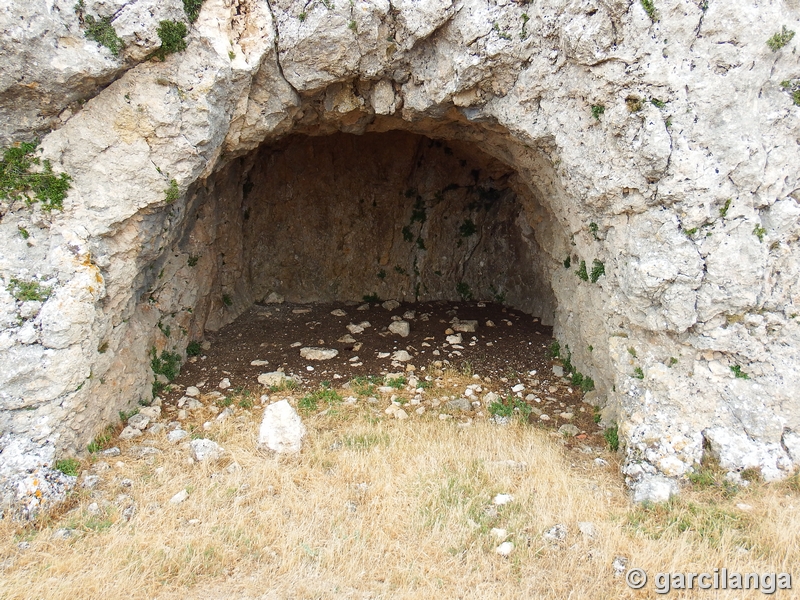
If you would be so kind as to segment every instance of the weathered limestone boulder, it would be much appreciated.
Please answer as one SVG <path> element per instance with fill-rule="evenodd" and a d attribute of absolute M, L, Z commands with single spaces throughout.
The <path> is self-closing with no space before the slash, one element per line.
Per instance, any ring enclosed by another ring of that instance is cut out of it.
<path fill-rule="evenodd" d="M 187 343 L 235 319 L 255 301 L 283 296 L 361 300 L 367 275 L 402 302 L 425 296 L 501 297 L 550 323 L 578 369 L 595 380 L 605 417 L 618 423 L 631 485 L 685 476 L 699 461 L 706 445 L 733 471 L 754 466 L 773 479 L 799 466 L 800 372 L 800 157 L 800 113 L 791 95 L 800 85 L 796 50 L 799 36 L 774 51 L 765 43 L 775 32 L 798 22 L 798 7 L 786 4 L 658 2 L 655 22 L 638 3 L 547 0 L 532 4 L 467 0 L 313 3 L 207 0 L 192 24 L 177 1 L 123 0 L 86 2 L 82 18 L 70 2 L 11 4 L 0 10 L 0 137 L 5 145 L 41 137 L 39 156 L 72 179 L 62 210 L 43 211 L 41 203 L 0 198 L 0 461 L 6 481 L 52 465 L 54 457 L 78 452 L 121 411 L 151 397 L 153 353 L 185 352 Z M 280 275 L 292 248 L 292 235 L 277 233 L 256 252 L 250 241 L 252 223 L 294 226 L 299 234 L 323 213 L 349 216 L 337 224 L 338 256 L 322 255 L 319 280 L 343 284 L 284 289 Z M 396 154 L 367 152 L 355 142 L 379 135 L 413 136 L 433 142 L 426 161 L 406 161 L 416 187 L 376 190 L 367 169 L 398 182 Z M 332 160 L 306 137 L 353 136 L 343 155 L 363 176 L 319 194 L 311 180 L 335 179 Z M 479 214 L 465 199 L 469 184 L 487 200 L 498 194 L 506 217 L 448 224 L 431 210 L 437 201 Z M 374 203 L 398 224 L 384 248 L 363 258 L 347 242 L 374 231 L 366 210 Z M 186 49 L 155 61 L 146 58 L 159 47 L 158 26 L 165 19 L 187 25 Z M 124 44 L 118 55 L 84 36 L 85 14 L 108 19 Z M 514 257 L 500 289 L 488 277 L 491 256 Z M 476 170 L 475 178 L 444 165 L 448 150 Z M 458 250 L 452 263 L 434 264 L 448 244 Z M 372 262 L 348 273 L 343 266 L 355 255 Z M 468 178 L 440 186 L 446 173 Z M 37 294 L 25 295 L 17 281 L 35 287 Z M 36 464 L 19 461 L 24 446 Z M 282 166 L 277 172 L 264 168 L 269 159 Z M 421 222 L 422 206 L 433 216 Z"/>

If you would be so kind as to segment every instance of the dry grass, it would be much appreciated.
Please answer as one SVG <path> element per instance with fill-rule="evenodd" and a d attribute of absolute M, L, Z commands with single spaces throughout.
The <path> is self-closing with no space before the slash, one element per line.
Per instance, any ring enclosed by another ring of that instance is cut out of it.
<path fill-rule="evenodd" d="M 714 485 L 688 491 L 669 506 L 648 509 L 629 505 L 613 455 L 603 455 L 612 465 L 600 469 L 592 463 L 595 456 L 565 451 L 554 435 L 526 425 L 497 426 L 484 421 L 465 426 L 426 415 L 399 422 L 360 402 L 358 407 L 338 406 L 323 415 L 305 418 L 310 432 L 303 451 L 296 457 L 273 457 L 255 447 L 260 410 L 241 411 L 207 433 L 229 452 L 219 464 L 187 464 L 187 449 L 158 441 L 162 455 L 135 460 L 128 455 L 107 460 L 111 465 L 94 495 L 81 489 L 67 512 L 27 528 L 8 522 L 2 523 L 0 598 L 227 598 L 555 598 L 605 599 L 654 597 L 653 585 L 634 593 L 610 567 L 617 555 L 652 574 L 663 571 L 709 571 L 718 566 L 744 572 L 788 571 L 800 561 L 798 546 L 800 495 L 788 485 L 760 486 L 733 493 Z M 692 592 L 672 592 L 671 598 L 761 598 L 761 592 Z M 505 528 L 516 548 L 508 559 L 496 554 L 492 527 Z M 562 543 L 546 543 L 541 533 L 559 522 L 569 529 Z M 129 522 L 121 518 L 126 499 L 115 501 L 120 493 L 133 498 L 138 511 Z M 496 508 L 491 501 L 495 493 L 513 493 L 513 502 Z M 168 500 L 181 489 L 189 490 L 189 499 L 177 506 Z M 594 539 L 579 532 L 577 522 L 594 522 Z M 53 533 L 64 526 L 75 530 L 70 539 L 55 539 Z M 91 516 L 86 509 L 94 501 L 105 507 L 102 515 Z M 133 480 L 132 488 L 119 488 L 124 477 Z M 527 464 L 524 469 L 508 465 L 504 460 Z M 752 511 L 736 507 L 741 503 L 752 505 Z"/>

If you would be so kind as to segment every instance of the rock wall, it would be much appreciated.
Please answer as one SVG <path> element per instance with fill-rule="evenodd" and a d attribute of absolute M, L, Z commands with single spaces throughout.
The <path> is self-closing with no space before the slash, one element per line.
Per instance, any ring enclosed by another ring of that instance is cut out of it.
<path fill-rule="evenodd" d="M 221 248 L 247 234 L 242 185 L 260 155 L 275 151 L 289 133 L 320 136 L 341 132 L 358 135 L 403 130 L 450 144 L 473 145 L 509 170 L 508 188 L 519 198 L 542 265 L 530 267 L 553 290 L 556 334 L 571 351 L 574 364 L 598 383 L 597 402 L 619 423 L 630 484 L 640 486 L 659 476 L 682 477 L 699 461 L 706 445 L 732 472 L 755 466 L 769 479 L 782 477 L 800 464 L 800 254 L 799 109 L 791 97 L 800 76 L 796 37 L 775 50 L 765 42 L 783 26 L 797 31 L 800 11 L 795 3 L 657 1 L 650 16 L 639 3 L 548 0 L 534 4 L 480 0 L 318 2 L 206 0 L 195 23 L 188 23 L 179 3 L 136 0 L 86 3 L 82 17 L 66 1 L 33 3 L 12 2 L 0 10 L 0 42 L 5 62 L 0 81 L 0 137 L 8 144 L 43 135 L 40 152 L 73 183 L 61 212 L 2 199 L 0 275 L 0 460 L 3 477 L 51 464 L 55 455 L 79 451 L 115 414 L 150 395 L 152 348 L 180 351 L 206 327 L 230 319 L 266 289 L 250 286 L 243 248 L 222 258 L 204 249 Z M 159 23 L 171 19 L 187 23 L 186 48 L 159 61 L 147 59 L 158 46 Z M 107 18 L 124 44 L 118 54 L 84 36 L 86 14 Z M 37 283 L 49 293 L 23 302 L 12 280 Z M 575 276 L 583 261 L 590 272 L 596 260 L 605 270 L 594 282 Z M 233 301 L 221 314 L 218 297 L 224 288 Z M 165 318 L 175 321 L 170 338 L 162 333 Z"/>

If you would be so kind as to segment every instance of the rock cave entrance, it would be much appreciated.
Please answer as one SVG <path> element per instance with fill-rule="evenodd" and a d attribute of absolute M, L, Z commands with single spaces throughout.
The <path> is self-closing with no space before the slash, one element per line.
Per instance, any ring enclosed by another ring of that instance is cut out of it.
<path fill-rule="evenodd" d="M 198 193 L 197 223 L 187 241 L 189 255 L 199 256 L 211 230 L 216 229 L 214 255 L 204 257 L 218 266 L 217 290 L 209 294 L 207 329 L 214 331 L 253 304 L 277 296 L 296 303 L 397 299 L 405 302 L 487 300 L 510 306 L 540 318 L 543 324 L 553 325 L 556 301 L 550 285 L 551 257 L 542 251 L 532 228 L 539 206 L 512 168 L 468 142 L 435 139 L 402 131 L 356 135 L 338 132 L 327 136 L 292 135 L 276 143 L 264 145 L 212 176 Z"/>

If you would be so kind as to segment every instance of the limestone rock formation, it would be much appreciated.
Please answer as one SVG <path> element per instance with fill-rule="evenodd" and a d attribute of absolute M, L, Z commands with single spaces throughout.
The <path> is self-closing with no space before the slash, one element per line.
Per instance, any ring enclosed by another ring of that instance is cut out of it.
<path fill-rule="evenodd" d="M 121 411 L 152 397 L 153 356 L 185 355 L 186 345 L 237 317 L 255 301 L 293 294 L 353 300 L 374 291 L 335 269 L 347 256 L 331 257 L 325 267 L 339 289 L 281 281 L 282 272 L 304 273 L 302 265 L 287 266 L 289 239 L 279 231 L 262 241 L 264 252 L 279 251 L 271 261 L 245 244 L 252 222 L 293 224 L 269 204 L 291 197 L 292 189 L 261 186 L 302 180 L 309 191 L 314 177 L 335 179 L 336 172 L 300 136 L 421 136 L 476 164 L 476 181 L 458 179 L 453 189 L 504 195 L 505 218 L 486 221 L 496 246 L 473 246 L 469 234 L 460 248 L 516 258 L 496 294 L 550 322 L 576 368 L 594 378 L 606 420 L 618 422 L 630 484 L 685 476 L 709 447 L 731 471 L 755 466 L 771 479 L 784 476 L 799 465 L 800 391 L 800 160 L 795 146 L 800 135 L 798 37 L 774 50 L 765 41 L 783 25 L 796 30 L 800 13 L 792 3 L 656 1 L 650 16 L 638 2 L 461 0 L 326 2 L 206 0 L 193 23 L 177 1 L 136 0 L 47 2 L 12 2 L 0 9 L 0 137 L 6 146 L 40 137 L 39 166 L 71 177 L 62 210 L 4 195 L 0 201 L 0 464 L 8 481 L 51 467 L 55 457 L 78 452 Z M 430 268 L 435 239 L 406 246 L 402 229 L 412 217 L 417 196 L 402 188 L 374 194 L 398 219 L 395 242 L 375 254 L 370 275 L 386 271 L 387 296 L 412 301 L 438 270 L 449 283 L 430 294 L 467 293 L 493 299 L 482 258 Z M 441 200 L 479 213 L 440 185 L 444 168 L 407 161 L 425 208 Z M 315 199 L 318 211 L 344 207 L 356 216 L 371 179 Z M 158 56 L 163 22 L 184 24 L 186 49 Z M 369 221 L 356 219 L 339 223 L 342 243 L 370 231 Z M 455 237 L 458 228 L 433 219 L 413 226 Z M 88 37 L 87 15 L 104 27 L 106 46 Z M 274 174 L 262 168 L 270 155 L 286 169 Z M 386 163 L 386 179 L 403 179 Z M 290 145 L 299 163 L 285 162 Z M 359 157 L 356 137 L 348 156 Z"/>

